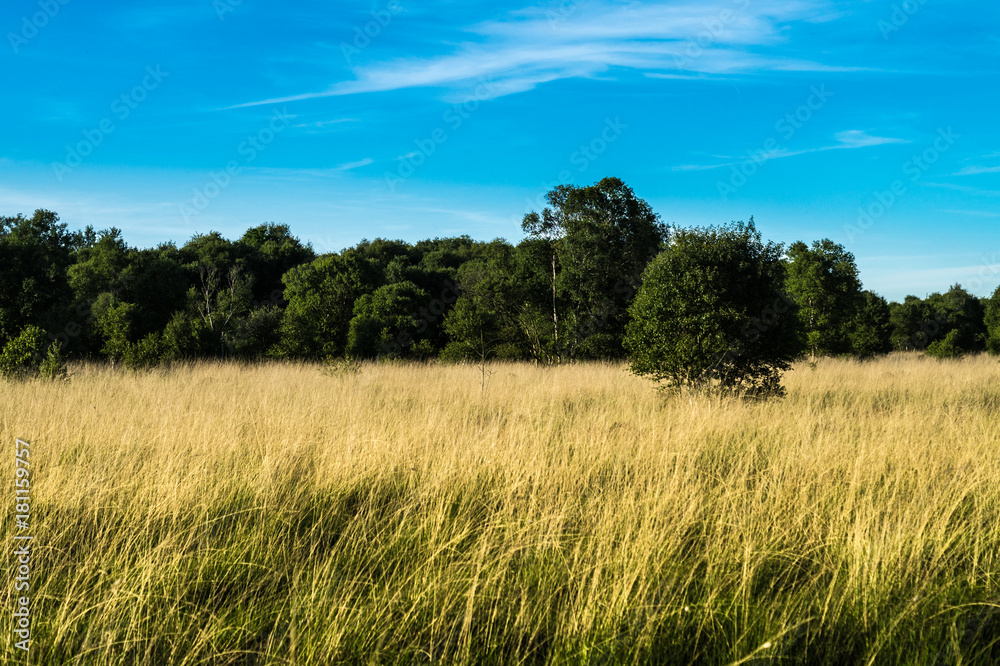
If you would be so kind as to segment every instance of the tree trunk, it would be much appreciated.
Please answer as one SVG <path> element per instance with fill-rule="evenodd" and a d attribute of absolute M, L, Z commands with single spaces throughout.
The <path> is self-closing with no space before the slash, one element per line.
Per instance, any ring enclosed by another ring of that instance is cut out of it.
<path fill-rule="evenodd" d="M 556 304 L 556 257 L 553 251 L 552 260 L 552 293 L 554 333 L 555 342 L 558 342 L 558 318 Z"/>

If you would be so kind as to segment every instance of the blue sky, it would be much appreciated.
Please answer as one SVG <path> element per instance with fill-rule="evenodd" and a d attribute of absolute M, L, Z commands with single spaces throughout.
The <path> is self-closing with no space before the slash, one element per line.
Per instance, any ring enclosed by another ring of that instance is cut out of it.
<path fill-rule="evenodd" d="M 231 238 L 264 221 L 284 222 L 319 251 L 337 251 L 364 238 L 423 238 L 467 233 L 476 239 L 521 239 L 520 220 L 557 183 L 588 185 L 610 175 L 621 177 L 669 223 L 688 227 L 754 218 L 765 237 L 782 242 L 831 238 L 855 254 L 866 286 L 892 299 L 941 291 L 958 282 L 982 296 L 1000 285 L 1000 130 L 997 125 L 1000 73 L 1000 8 L 991 0 L 850 0 L 741 0 L 650 2 L 590 0 L 505 4 L 472 1 L 272 2 L 241 0 L 106 1 L 8 0 L 0 11 L 0 73 L 6 89 L 0 124 L 0 215 L 52 208 L 72 227 L 121 227 L 131 245 L 147 246 L 217 229 Z"/>

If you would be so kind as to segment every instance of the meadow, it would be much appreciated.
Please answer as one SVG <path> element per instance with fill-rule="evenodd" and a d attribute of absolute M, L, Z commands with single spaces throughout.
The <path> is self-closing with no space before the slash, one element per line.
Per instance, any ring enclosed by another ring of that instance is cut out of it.
<path fill-rule="evenodd" d="M 986 355 L 945 362 L 914 354 L 896 354 L 871 362 L 828 359 L 798 364 L 786 376 L 787 398 L 757 403 L 697 395 L 664 395 L 619 364 L 491 365 L 486 377 L 473 365 L 369 364 L 324 370 L 319 364 L 195 364 L 135 373 L 94 365 L 73 365 L 69 382 L 0 382 L 1 432 L 8 459 L 2 504 L 4 543 L 12 543 L 14 439 L 30 440 L 32 453 L 32 645 L 27 660 L 5 644 L 6 662 L 41 664 L 611 664 L 995 664 L 1000 655 L 1000 362 Z M 1 585 L 4 609 L 14 607 L 13 568 Z"/>

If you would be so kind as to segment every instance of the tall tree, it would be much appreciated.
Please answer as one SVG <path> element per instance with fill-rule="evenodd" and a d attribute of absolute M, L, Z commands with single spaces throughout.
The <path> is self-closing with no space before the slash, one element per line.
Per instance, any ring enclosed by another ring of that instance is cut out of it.
<path fill-rule="evenodd" d="M 0 217 L 0 346 L 17 336 L 30 324 L 49 330 L 62 324 L 54 316 L 57 309 L 70 301 L 72 292 L 70 288 L 67 273 L 74 251 L 86 243 L 95 241 L 93 231 L 71 233 L 54 212 L 38 209 L 32 217 Z"/>
<path fill-rule="evenodd" d="M 984 308 L 984 323 L 986 330 L 986 348 L 991 354 L 1000 355 L 1000 287 L 998 287 L 986 302 Z"/>
<path fill-rule="evenodd" d="M 839 245 L 828 239 L 813 242 L 811 249 L 804 242 L 796 242 L 789 247 L 787 254 L 789 261 L 785 289 L 799 306 L 799 312 L 806 334 L 807 349 L 812 356 L 849 353 L 851 349 L 851 328 L 857 312 L 863 303 L 861 283 L 854 256 Z"/>
<path fill-rule="evenodd" d="M 304 244 L 296 237 L 292 235 L 287 225 L 271 223 L 266 223 L 247 230 L 237 244 L 237 252 L 244 258 L 247 271 L 253 278 L 252 297 L 255 303 L 280 305 L 284 302 L 282 295 L 284 286 L 281 280 L 282 276 L 294 267 L 315 260 L 315 254 L 310 246 Z"/>
<path fill-rule="evenodd" d="M 667 229 L 647 202 L 637 197 L 625 183 L 616 178 L 606 178 L 590 187 L 558 186 L 546 195 L 550 205 L 539 214 L 534 212 L 525 216 L 521 226 L 531 237 L 548 242 L 552 250 L 553 322 L 557 338 L 561 335 L 560 345 L 570 357 L 614 357 L 623 355 L 622 341 L 627 320 L 627 308 L 639 283 L 639 277 L 650 260 L 662 249 L 667 238 Z M 559 306 L 565 310 L 564 324 L 560 327 Z"/>
<path fill-rule="evenodd" d="M 519 249 L 502 240 L 495 240 L 487 247 L 483 258 L 464 263 L 459 270 L 458 282 L 461 288 L 461 295 L 446 316 L 444 325 L 450 342 L 442 355 L 447 358 L 484 361 L 491 358 L 547 360 L 549 336 L 544 333 L 545 343 L 539 341 L 538 320 L 545 326 L 544 310 L 540 314 L 532 302 L 539 300 L 532 290 L 540 288 L 543 302 L 547 284 L 543 270 L 541 282 L 533 285 L 531 275 L 519 263 Z"/>
<path fill-rule="evenodd" d="M 891 335 L 892 329 L 890 318 L 890 307 L 886 300 L 873 292 L 867 290 L 862 293 L 862 302 L 852 322 L 850 330 L 851 352 L 860 358 L 869 358 L 875 355 L 889 353 L 892 349 Z"/>

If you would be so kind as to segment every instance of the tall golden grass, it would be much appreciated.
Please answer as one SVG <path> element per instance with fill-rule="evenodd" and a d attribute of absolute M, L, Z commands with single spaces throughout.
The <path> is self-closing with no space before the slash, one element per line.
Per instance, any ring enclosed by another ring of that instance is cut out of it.
<path fill-rule="evenodd" d="M 0 383 L 3 441 L 10 445 L 3 502 L 5 543 L 12 543 L 14 438 L 32 442 L 32 647 L 27 661 L 35 664 L 640 663 L 992 664 L 1000 661 L 1000 364 L 988 356 L 945 362 L 914 355 L 895 355 L 872 363 L 827 359 L 786 374 L 787 398 L 759 404 L 696 395 L 666 396 L 618 365 L 490 365 L 485 387 L 478 367 L 447 365 L 365 365 L 329 373 L 312 364 L 198 364 L 134 375 L 97 366 L 76 366 L 69 382 Z M 13 573 L 3 583 L 3 607 L 14 608 Z"/>

